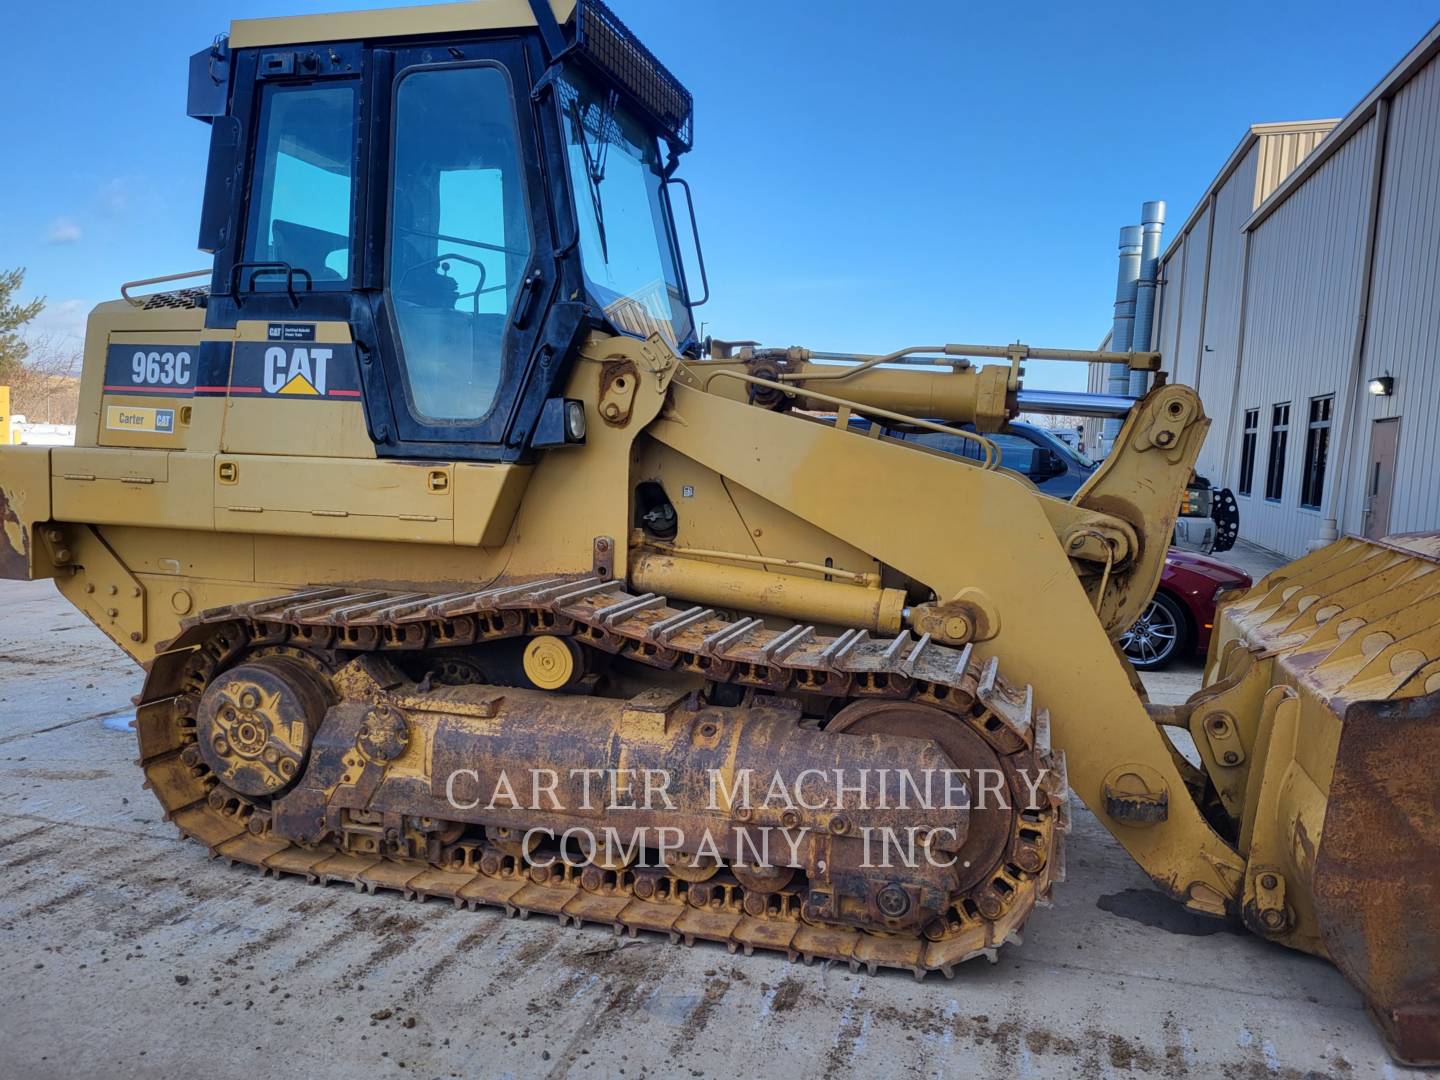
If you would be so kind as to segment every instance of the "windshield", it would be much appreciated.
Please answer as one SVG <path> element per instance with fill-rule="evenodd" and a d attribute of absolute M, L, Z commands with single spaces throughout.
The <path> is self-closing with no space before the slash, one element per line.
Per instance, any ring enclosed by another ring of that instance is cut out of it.
<path fill-rule="evenodd" d="M 611 323 L 620 331 L 644 337 L 657 332 L 677 351 L 692 337 L 691 317 L 680 284 L 656 137 L 626 110 L 615 91 L 602 88 L 572 68 L 558 82 L 558 97 L 567 143 L 567 158 L 576 207 L 582 261 L 589 289 Z"/>
<path fill-rule="evenodd" d="M 1046 429 L 1040 428 L 1034 428 L 1044 440 L 1063 457 L 1079 464 L 1086 468 L 1094 468 L 1096 464 L 1093 459 L 1080 452 L 1076 448 Z"/>

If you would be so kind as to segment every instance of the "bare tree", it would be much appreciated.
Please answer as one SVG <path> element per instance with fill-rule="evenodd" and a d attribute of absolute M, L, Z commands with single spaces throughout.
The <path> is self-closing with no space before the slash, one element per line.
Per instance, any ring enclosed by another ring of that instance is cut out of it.
<path fill-rule="evenodd" d="M 73 424 L 76 420 L 80 382 L 81 353 L 73 347 L 63 345 L 54 338 L 45 337 L 29 340 L 26 361 L 11 368 L 8 377 L 11 388 L 11 409 L 13 414 L 25 416 L 31 423 Z"/>

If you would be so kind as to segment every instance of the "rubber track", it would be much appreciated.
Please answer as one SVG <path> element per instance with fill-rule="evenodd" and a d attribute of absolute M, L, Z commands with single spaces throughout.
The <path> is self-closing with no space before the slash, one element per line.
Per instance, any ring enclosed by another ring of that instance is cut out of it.
<path fill-rule="evenodd" d="M 704 607 L 677 608 L 654 594 L 636 595 L 601 577 L 546 579 L 497 589 L 431 594 L 324 588 L 214 609 L 188 620 L 149 664 L 136 719 L 141 766 L 168 819 L 218 857 L 275 875 L 294 874 L 314 883 L 347 882 L 364 891 L 391 889 L 410 899 L 448 898 L 457 906 L 497 905 L 511 915 L 552 914 L 563 924 L 605 923 L 620 933 L 658 932 L 685 944 L 708 939 L 748 953 L 758 948 L 785 952 L 791 959 L 844 961 L 853 969 L 889 967 L 951 975 L 955 964 L 982 954 L 994 961 L 999 944 L 1016 940 L 1028 914 L 1064 876 L 1062 833 L 1070 828 L 1063 754 L 1050 748 L 1048 713 L 1035 710 L 1030 688 L 1012 688 L 999 678 L 996 658 L 977 664 L 969 647 L 955 650 L 906 633 L 889 640 L 873 640 L 861 629 L 825 637 L 809 625 L 772 629 L 755 619 L 729 620 Z M 649 876 L 640 887 L 653 895 L 636 896 L 637 875 L 608 873 L 598 888 L 582 888 L 579 869 L 564 867 L 552 877 L 504 858 L 495 873 L 481 871 L 479 850 L 452 851 L 447 865 L 346 852 L 334 843 L 302 846 L 268 833 L 268 814 L 220 786 L 197 756 L 193 721 L 200 692 L 211 677 L 248 649 L 287 647 L 313 652 L 417 651 L 540 633 L 572 636 L 590 646 L 655 666 L 703 673 L 707 678 L 770 690 L 927 702 L 963 717 L 1018 764 L 1049 768 L 1047 805 L 1015 823 L 1041 838 L 1044 864 L 1030 873 L 1003 858 L 991 879 L 952 903 L 943 925 L 932 923 L 923 936 L 887 935 L 802 921 L 797 892 L 750 894 L 724 871 L 700 890 L 671 875 Z"/>

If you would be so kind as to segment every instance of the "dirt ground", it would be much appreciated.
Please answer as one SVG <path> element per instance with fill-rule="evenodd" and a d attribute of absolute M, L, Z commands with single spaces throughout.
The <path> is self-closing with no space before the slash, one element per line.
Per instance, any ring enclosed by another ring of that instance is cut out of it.
<path fill-rule="evenodd" d="M 1162 897 L 1091 815 L 1080 809 L 1068 849 L 1069 879 L 1031 920 L 1023 947 L 1003 949 L 998 963 L 972 962 L 950 982 L 892 973 L 871 977 L 769 955 L 735 956 L 716 946 L 678 947 L 656 939 L 622 941 L 599 929 L 563 929 L 547 918 L 508 919 L 502 914 L 270 879 L 213 861 L 164 823 L 135 766 L 127 700 L 139 686 L 139 670 L 43 582 L 0 585 L 0 1077 L 352 1076 L 481 1077 L 1005 1076 L 1302 1078 L 1423 1076 L 1391 1067 L 1353 989 L 1326 963 L 1272 946 L 1222 923 L 1192 917 Z M 1164 679 L 1179 696 L 1199 680 L 1194 664 Z"/>

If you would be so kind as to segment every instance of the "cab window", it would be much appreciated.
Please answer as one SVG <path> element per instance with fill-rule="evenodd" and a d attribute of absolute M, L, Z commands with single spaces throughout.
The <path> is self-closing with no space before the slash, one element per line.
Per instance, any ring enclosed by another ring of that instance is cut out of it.
<path fill-rule="evenodd" d="M 510 81 L 502 69 L 491 64 L 419 68 L 401 77 L 396 91 L 388 291 L 399 339 L 402 367 L 411 412 L 423 423 L 473 424 L 488 416 L 506 379 L 504 348 L 511 311 L 532 250 Z"/>
<path fill-rule="evenodd" d="M 293 268 L 297 287 L 343 287 L 349 285 L 353 219 L 355 92 L 354 83 L 302 85 L 267 84 L 262 91 L 256 162 L 247 227 L 246 260 L 253 263 L 278 262 Z M 253 275 L 256 288 L 284 288 L 286 273 L 245 270 L 247 283 Z"/>

